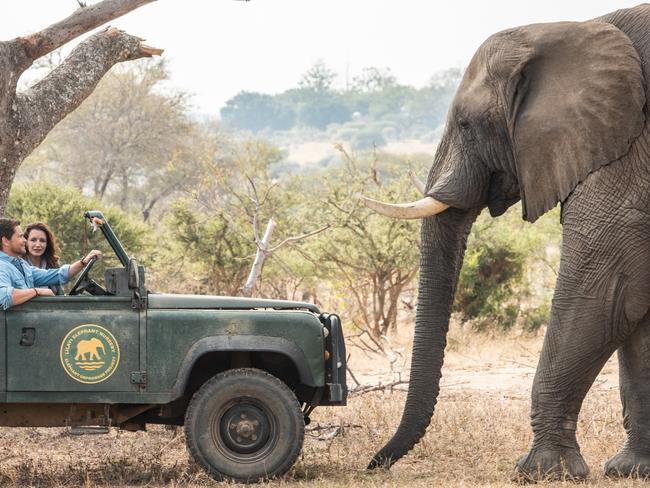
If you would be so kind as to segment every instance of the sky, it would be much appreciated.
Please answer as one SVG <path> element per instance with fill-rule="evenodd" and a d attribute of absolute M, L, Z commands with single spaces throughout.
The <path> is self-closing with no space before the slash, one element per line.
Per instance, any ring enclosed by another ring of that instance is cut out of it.
<path fill-rule="evenodd" d="M 164 49 L 171 75 L 170 86 L 191 94 L 192 108 L 197 113 L 217 115 L 225 102 L 241 91 L 252 91 L 274 94 L 296 86 L 302 75 L 316 62 L 322 61 L 338 75 L 334 86 L 342 88 L 366 67 L 390 68 L 400 83 L 420 87 L 426 84 L 434 73 L 449 68 L 466 66 L 477 47 L 491 34 L 507 28 L 531 23 L 570 20 L 586 20 L 620 8 L 634 6 L 640 2 L 620 0 L 547 0 L 543 2 L 530 2 L 523 0 L 455 0 L 451 1 L 413 0 L 252 0 L 248 2 L 233 0 L 158 0 L 113 21 L 112 25 L 145 39 L 147 44 Z M 78 7 L 76 0 L 23 0 L 16 2 L 4 1 L 3 14 L 0 18 L 0 39 L 5 40 L 37 31 L 67 16 Z"/>

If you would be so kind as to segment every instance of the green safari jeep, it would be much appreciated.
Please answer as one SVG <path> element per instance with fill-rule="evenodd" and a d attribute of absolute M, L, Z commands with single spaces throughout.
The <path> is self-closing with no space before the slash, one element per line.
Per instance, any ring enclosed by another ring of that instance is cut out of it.
<path fill-rule="evenodd" d="M 184 425 L 190 455 L 214 478 L 251 482 L 280 475 L 290 469 L 300 452 L 310 413 L 319 405 L 338 406 L 346 404 L 346 354 L 339 316 L 320 312 L 314 304 L 288 301 L 211 296 L 158 294 L 145 289 L 145 269 L 129 256 L 101 212 L 91 211 L 83 216 L 98 226 L 123 266 L 106 270 L 104 286 L 90 278 L 94 259 L 83 269 L 67 296 L 40 297 L 0 313 L 0 323 L 5 329 L 0 338 L 0 426 L 113 426 L 128 430 L 143 430 L 146 424 Z"/>

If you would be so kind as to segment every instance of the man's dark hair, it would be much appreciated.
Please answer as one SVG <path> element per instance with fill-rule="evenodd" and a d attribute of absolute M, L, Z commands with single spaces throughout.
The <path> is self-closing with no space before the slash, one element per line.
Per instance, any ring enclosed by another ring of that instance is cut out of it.
<path fill-rule="evenodd" d="M 15 228 L 20 225 L 20 221 L 14 219 L 0 218 L 0 241 L 4 236 L 4 238 L 11 239 L 15 231 Z"/>

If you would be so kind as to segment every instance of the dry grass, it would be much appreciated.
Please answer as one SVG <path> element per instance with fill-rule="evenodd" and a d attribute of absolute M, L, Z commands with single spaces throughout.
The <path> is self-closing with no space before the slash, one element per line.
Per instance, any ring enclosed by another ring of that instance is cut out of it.
<path fill-rule="evenodd" d="M 352 398 L 347 408 L 316 409 L 311 426 L 350 425 L 338 435 L 331 437 L 332 429 L 310 432 L 298 463 L 285 478 L 271 482 L 267 486 L 349 487 L 364 486 L 515 486 L 508 481 L 515 459 L 526 451 L 531 438 L 528 416 L 530 385 L 540 338 L 497 339 L 475 338 L 456 331 L 451 339 L 442 392 L 432 425 L 425 437 L 412 452 L 389 471 L 368 472 L 364 468 L 373 454 L 391 434 L 398 423 L 405 392 L 372 393 Z M 107 435 L 75 437 L 65 429 L 2 429 L 2 447 L 0 451 L 0 475 L 3 486 L 94 486 L 98 485 L 165 486 L 196 486 L 217 485 L 189 461 L 181 430 L 175 431 L 155 426 L 147 433 L 112 432 Z M 618 449 L 623 439 L 615 364 L 610 362 L 585 402 L 579 426 L 579 435 L 584 456 L 593 470 L 587 486 L 647 486 L 643 481 L 629 480 L 612 481 L 603 478 L 601 464 Z M 385 360 L 373 361 L 355 350 L 352 363 L 361 377 L 366 377 Z"/>

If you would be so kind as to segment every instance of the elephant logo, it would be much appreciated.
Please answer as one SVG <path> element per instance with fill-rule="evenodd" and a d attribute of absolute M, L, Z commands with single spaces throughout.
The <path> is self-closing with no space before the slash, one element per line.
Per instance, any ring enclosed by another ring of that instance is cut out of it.
<path fill-rule="evenodd" d="M 111 332 L 101 326 L 92 324 L 85 324 L 76 327 L 67 333 L 61 344 L 60 355 L 62 365 L 67 374 L 76 381 L 87 384 L 94 384 L 102 382 L 109 378 L 114 372 L 119 364 L 120 354 L 118 342 Z"/>
<path fill-rule="evenodd" d="M 102 355 L 106 354 L 104 346 L 100 340 L 96 338 L 91 339 L 78 341 L 77 346 L 77 353 L 75 356 L 75 361 L 82 361 L 85 359 L 95 359 L 99 360 L 100 356 L 97 349 L 101 349 L 103 354 Z M 86 357 L 87 354 L 90 354 L 90 357 Z"/>

